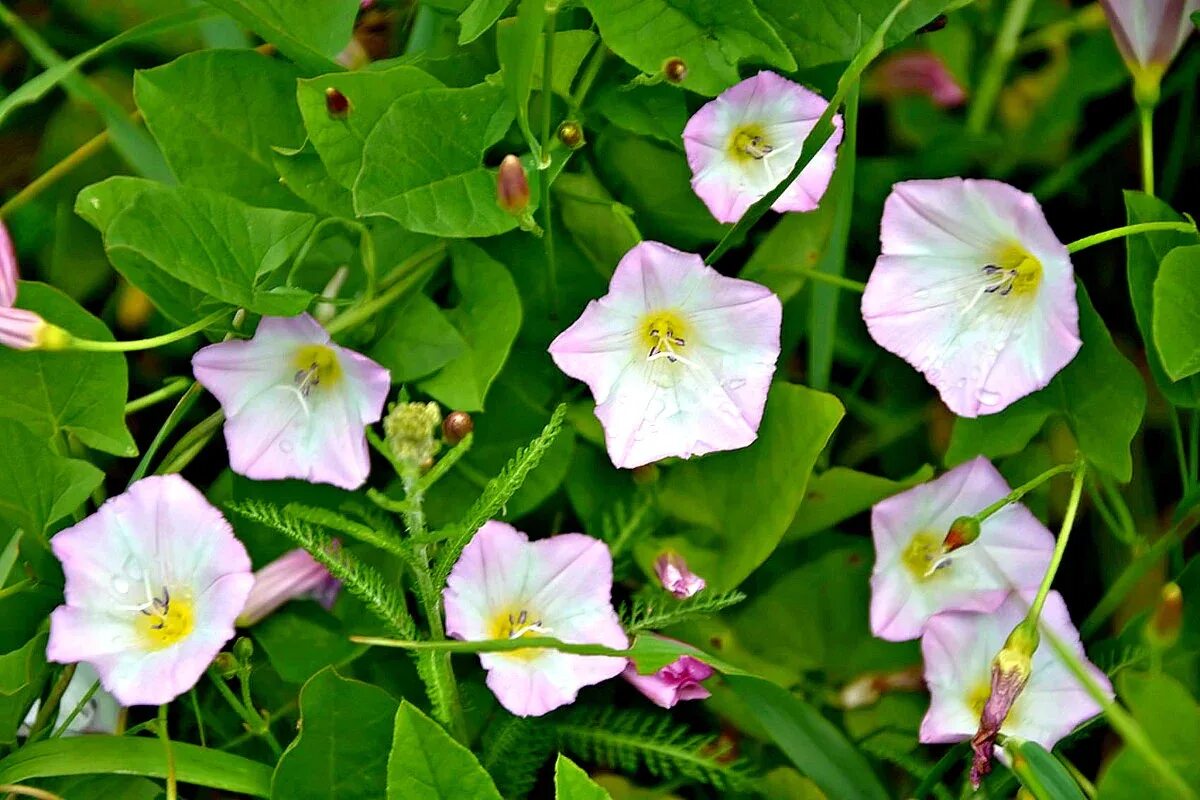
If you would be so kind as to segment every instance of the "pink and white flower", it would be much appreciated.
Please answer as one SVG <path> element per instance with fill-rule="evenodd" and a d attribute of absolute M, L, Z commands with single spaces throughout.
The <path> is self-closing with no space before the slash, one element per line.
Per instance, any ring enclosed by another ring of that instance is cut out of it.
<path fill-rule="evenodd" d="M 1194 27 L 1189 17 L 1200 9 L 1200 0 L 1100 0 L 1107 17 L 1114 39 L 1123 58 L 1135 73 L 1148 69 L 1155 71 L 1159 77 L 1177 54 Z"/>
<path fill-rule="evenodd" d="M 948 611 L 991 612 L 1001 604 L 1013 589 L 1036 589 L 1048 567 L 1054 547 L 1054 536 L 1022 504 L 1012 502 L 982 521 L 979 538 L 973 543 L 945 554 L 942 549 L 943 538 L 956 518 L 977 513 L 1012 490 L 990 461 L 980 456 L 951 470 L 939 478 L 883 500 L 873 507 L 871 525 L 877 555 L 871 579 L 870 623 L 875 636 L 894 641 L 917 638 L 934 615 Z"/>
<path fill-rule="evenodd" d="M 5 225 L 0 221 L 0 345 L 19 350 L 36 349 L 46 344 L 46 334 L 59 329 L 47 324 L 38 313 L 14 307 L 17 298 L 19 273 L 15 248 Z"/>
<path fill-rule="evenodd" d="M 606 544 L 585 534 L 569 533 L 531 542 L 526 535 L 505 523 L 490 521 L 484 524 L 466 547 L 450 574 L 444 594 L 447 634 L 466 641 L 551 637 L 568 643 L 597 644 L 625 650 L 629 643 L 611 603 L 612 560 Z M 512 651 L 479 654 L 482 666 L 488 671 L 487 684 L 504 707 L 517 716 L 539 716 L 574 701 L 580 688 L 615 677 L 625 669 L 626 658 L 575 655 L 544 648 L 529 648 Z"/>
<path fill-rule="evenodd" d="M 364 427 L 379 420 L 390 388 L 390 373 L 371 359 L 333 343 L 328 333 L 311 316 L 304 314 L 291 318 L 263 318 L 252 340 L 217 343 L 199 350 L 192 360 L 195 378 L 219 400 L 227 418 L 224 429 L 232 471 L 259 480 L 295 478 L 352 489 L 362 486 L 369 473 L 369 459 Z"/>
<path fill-rule="evenodd" d="M 775 73 L 764 71 L 735 85 L 702 107 L 688 122 L 683 133 L 685 152 L 693 175 L 692 188 L 719 222 L 737 222 L 748 208 L 788 176 L 798 160 L 803 142 L 829 104 L 820 95 Z M 827 188 L 835 167 L 837 150 L 843 135 L 841 115 L 834 116 L 835 132 L 771 208 L 776 212 L 815 210 Z"/>
<path fill-rule="evenodd" d="M 951 179 L 898 182 L 885 202 L 881 235 L 882 250 L 863 295 L 861 310 L 871 336 L 881 346 L 909 362 L 927 378 L 953 413 L 966 417 L 995 413 L 1044 386 L 1073 359 L 1080 347 L 1074 274 L 1068 252 L 1052 231 L 1034 197 L 997 181 Z"/>
<path fill-rule="evenodd" d="M 63 735 L 70 736 L 89 734 L 110 734 L 116 731 L 120 706 L 114 697 L 102 688 L 98 688 L 82 707 L 66 728 Z M 62 695 L 56 719 L 52 726 L 56 730 L 61 727 L 99 679 L 99 675 L 93 667 L 85 663 L 80 663 Z M 33 704 L 18 731 L 19 736 L 27 736 L 35 722 L 40 706 L 40 700 Z"/>
<path fill-rule="evenodd" d="M 663 588 L 679 599 L 685 599 L 694 595 L 706 587 L 705 579 L 691 572 L 685 559 L 675 551 L 668 551 L 661 554 L 654 562 L 654 570 Z"/>
<path fill-rule="evenodd" d="M 53 611 L 46 658 L 59 663 L 86 662 L 95 668 L 104 686 L 123 706 L 165 704 L 192 687 L 234 632 L 234 620 L 241 611 L 253 584 L 249 558 L 226 520 L 193 486 L 177 475 L 147 477 L 104 504 L 95 514 L 56 535 L 50 543 L 64 570 L 66 603 Z"/>
<path fill-rule="evenodd" d="M 682 252 L 656 242 L 642 242 L 626 253 L 615 270 L 607 296 L 590 302 L 578 320 L 552 342 L 548 349 L 556 364 L 567 374 L 588 383 L 596 402 L 595 412 L 604 427 L 608 454 L 617 467 L 632 468 L 672 456 L 686 457 L 745 447 L 755 440 L 780 349 L 781 302 L 770 290 L 754 282 L 725 277 L 704 263 L 698 255 Z"/>
<path fill-rule="evenodd" d="M 921 642 L 925 665 L 925 678 L 931 694 L 931 705 L 920 727 L 920 742 L 945 743 L 970 739 L 979 728 L 984 708 L 991 693 L 992 663 L 1014 628 L 1026 615 L 1030 604 L 1016 592 L 987 614 L 961 613 L 942 613 L 930 621 Z M 1049 633 L 1059 638 L 1086 664 L 1090 674 L 1112 696 L 1111 685 L 1104 673 L 1086 661 L 1084 650 L 1061 595 L 1050 591 L 1040 619 L 1041 643 L 1033 655 L 1030 677 L 1011 706 L 999 733 L 1036 742 L 1048 750 L 1077 726 L 1100 713 L 1101 709 L 1047 641 Z"/>
<path fill-rule="evenodd" d="M 907 95 L 926 95 L 935 105 L 945 108 L 960 106 L 966 101 L 966 92 L 951 74 L 944 63 L 935 53 L 926 51 L 909 51 L 900 53 L 883 60 L 872 74 L 869 84 L 871 90 L 885 97 L 893 97 Z"/>
<path fill-rule="evenodd" d="M 237 620 L 238 626 L 251 626 L 262 620 L 292 599 L 311 598 L 327 609 L 332 608 L 342 585 L 323 565 L 318 562 L 304 549 L 294 549 L 284 554 L 254 573 L 254 584 L 243 609 Z"/>
<path fill-rule="evenodd" d="M 654 703 L 662 708 L 669 709 L 682 701 L 706 699 L 712 695 L 701 683 L 714 675 L 714 669 L 709 665 L 689 655 L 681 655 L 678 659 L 654 673 L 646 675 L 638 674 L 635 664 L 631 661 L 622 674 L 623 678 Z"/>

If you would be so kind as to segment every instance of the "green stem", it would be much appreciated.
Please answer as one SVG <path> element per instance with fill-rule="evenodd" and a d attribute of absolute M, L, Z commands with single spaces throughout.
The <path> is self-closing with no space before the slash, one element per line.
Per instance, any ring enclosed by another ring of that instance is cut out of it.
<path fill-rule="evenodd" d="M 539 197 L 543 219 L 543 242 L 546 255 L 548 292 L 552 320 L 559 317 L 559 292 L 554 237 L 549 171 L 552 159 L 549 153 L 553 99 L 552 83 L 553 55 L 557 15 L 557 2 L 547 6 L 545 18 L 541 98 L 542 108 L 542 120 L 540 145 L 541 161 L 538 165 Z"/>
<path fill-rule="evenodd" d="M 77 664 L 69 664 L 63 669 L 45 701 L 40 707 L 26 739 L 27 745 L 38 740 L 41 734 L 56 716 L 62 697 L 75 673 Z"/>
<path fill-rule="evenodd" d="M 132 485 L 147 474 L 151 462 L 169 435 L 182 420 L 194 405 L 203 389 L 199 383 L 192 381 L 190 385 L 157 433 L 135 469 L 127 485 Z"/>
<path fill-rule="evenodd" d="M 459 443 L 444 456 L 436 462 L 432 468 L 419 478 L 415 488 L 422 494 L 448 473 L 460 459 L 469 452 L 473 443 L 473 432 L 466 435 Z"/>
<path fill-rule="evenodd" d="M 571 95 L 569 102 L 572 114 L 576 114 L 582 106 L 584 101 L 599 73 L 607 56 L 608 50 L 603 41 L 597 40 L 596 45 L 589 58 Z"/>
<path fill-rule="evenodd" d="M 1075 253 L 1098 244 L 1129 236 L 1158 231 L 1177 231 L 1187 233 L 1196 233 L 1197 229 L 1195 224 L 1191 222 L 1147 222 L 1123 226 L 1088 236 L 1065 245 L 1069 253 Z"/>
<path fill-rule="evenodd" d="M 1186 494 L 1190 485 L 1189 464 L 1185 448 L 1184 435 L 1178 412 L 1174 405 L 1167 402 L 1167 412 L 1171 427 L 1181 481 L 1182 492 Z"/>
<path fill-rule="evenodd" d="M 158 735 L 164 745 L 167 760 L 166 781 L 166 800 L 177 800 L 178 796 L 176 765 L 172 744 L 169 736 L 167 715 L 168 705 L 164 704 L 159 706 L 156 726 Z"/>
<path fill-rule="evenodd" d="M 613 656 L 627 658 L 628 651 L 611 648 L 603 645 L 570 643 L 548 637 L 522 637 L 518 639 L 507 639 L 470 641 L 448 640 L 435 641 L 417 640 L 400 640 L 377 637 L 351 636 L 351 641 L 362 644 L 397 648 L 418 651 L 440 651 L 448 653 L 475 653 L 508 652 L 525 649 L 551 649 L 568 654 Z"/>
<path fill-rule="evenodd" d="M 423 282 L 440 264 L 446 253 L 446 244 L 440 241 L 417 253 L 395 268 L 394 272 L 399 274 L 399 278 L 386 290 L 377 297 L 347 310 L 332 320 L 325 328 L 331 336 L 349 330 L 385 309 L 409 292 L 419 287 Z"/>
<path fill-rule="evenodd" d="M 60 725 L 50 734 L 50 738 L 57 738 L 63 735 L 69 727 L 100 688 L 100 682 L 98 680 L 93 683 L 89 689 L 79 701 Z"/>
<path fill-rule="evenodd" d="M 1026 494 L 1057 475 L 1075 470 L 1079 461 L 1057 465 L 1049 469 L 1013 490 L 1007 495 L 988 506 L 973 516 L 977 521 L 982 522 L 1009 504 L 1019 502 Z"/>
<path fill-rule="evenodd" d="M 1051 561 L 1026 618 L 1032 624 L 1036 626 L 1055 576 L 1061 564 L 1078 509 L 1087 468 L 1086 462 L 1080 459 L 1074 465 L 1072 490 Z"/>
<path fill-rule="evenodd" d="M 1033 4 L 1033 0 L 1011 0 L 1006 10 L 1001 27 L 967 116 L 967 131 L 974 135 L 981 135 L 987 127 L 1006 77 L 1009 65 L 1017 51 L 1020 37 Z"/>
<path fill-rule="evenodd" d="M 0 599 L 2 599 L 19 593 L 35 586 L 37 581 L 31 579 L 25 579 L 6 587 L 0 588 Z"/>
<path fill-rule="evenodd" d="M 106 148 L 111 137 L 106 129 L 86 142 L 22 189 L 0 207 L 0 219 L 8 219 L 17 210 L 25 205 L 88 159 Z"/>
<path fill-rule="evenodd" d="M 202 450 L 216 434 L 225 418 L 223 411 L 218 410 L 203 420 L 185 434 L 180 439 L 164 458 L 154 473 L 158 474 L 170 474 L 182 471 Z"/>
<path fill-rule="evenodd" d="M 1140 139 L 1141 149 L 1141 163 L 1143 191 L 1147 194 L 1154 195 L 1155 191 L 1155 182 L 1153 144 L 1153 122 L 1154 106 L 1149 103 L 1139 103 L 1138 108 L 1141 135 Z"/>
<path fill-rule="evenodd" d="M 406 468 L 405 464 L 396 458 L 391 449 L 372 427 L 366 428 L 366 437 L 369 444 L 390 463 L 397 475 L 402 474 Z"/>
<path fill-rule="evenodd" d="M 169 399 L 186 391 L 192 384 L 191 379 L 180 378 L 172 380 L 163 387 L 149 394 L 131 401 L 126 404 L 124 412 L 126 416 L 133 414 L 152 406 L 164 400 Z"/>
<path fill-rule="evenodd" d="M 813 269 L 792 267 L 789 273 L 802 275 L 811 280 L 859 293 L 863 293 L 866 287 L 865 283 L 846 278 L 842 276 Z"/>
<path fill-rule="evenodd" d="M 252 706 L 245 705 L 237 698 L 224 679 L 211 665 L 207 671 L 210 678 L 229 705 L 243 720 L 248 730 L 253 734 L 264 739 L 277 759 L 282 755 L 282 748 L 272 732 L 268 723 Z"/>
<path fill-rule="evenodd" d="M 127 341 L 96 341 L 71 337 L 65 349 L 79 351 L 102 352 L 127 352 L 147 350 L 173 343 L 189 337 L 204 330 L 230 314 L 229 309 L 222 309 L 211 314 L 194 323 L 172 332 L 151 338 Z"/>
<path fill-rule="evenodd" d="M 1099 684 L 1074 650 L 1063 642 L 1053 631 L 1046 629 L 1041 632 L 1049 642 L 1062 662 L 1098 705 L 1114 730 L 1131 750 L 1137 752 L 1151 769 L 1161 777 L 1165 785 L 1171 787 L 1180 800 L 1197 800 L 1197 795 L 1156 749 L 1135 719 L 1117 703 L 1109 698 L 1107 690 Z"/>
<path fill-rule="evenodd" d="M 202 748 L 207 747 L 205 723 L 200 707 L 197 693 L 194 686 L 188 693 L 197 725 L 199 742 Z"/>

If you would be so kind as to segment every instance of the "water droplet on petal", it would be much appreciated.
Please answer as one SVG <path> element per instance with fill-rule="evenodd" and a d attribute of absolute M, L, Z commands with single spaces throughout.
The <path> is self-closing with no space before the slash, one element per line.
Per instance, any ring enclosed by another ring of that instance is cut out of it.
<path fill-rule="evenodd" d="M 112 577 L 110 584 L 113 591 L 119 595 L 125 595 L 131 589 L 129 581 L 125 578 L 119 575 Z"/>
<path fill-rule="evenodd" d="M 980 403 L 984 405 L 993 406 L 1000 402 L 1000 395 L 994 391 L 986 390 L 982 390 L 978 393 L 977 397 Z"/>
<path fill-rule="evenodd" d="M 961 377 L 956 383 L 957 388 L 964 388 L 967 384 L 967 380 L 965 377 Z"/>

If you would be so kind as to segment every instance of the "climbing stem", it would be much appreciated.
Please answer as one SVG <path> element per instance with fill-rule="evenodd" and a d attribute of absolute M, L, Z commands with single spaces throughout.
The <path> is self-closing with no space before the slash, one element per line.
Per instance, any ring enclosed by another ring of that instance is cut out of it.
<path fill-rule="evenodd" d="M 1036 625 L 1039 619 L 1051 586 L 1062 561 L 1069 538 L 1078 510 L 1087 468 L 1085 460 L 1078 459 L 1073 466 L 1073 482 L 1070 497 L 1049 567 L 1046 572 L 1026 618 L 1031 624 Z"/>
<path fill-rule="evenodd" d="M 1047 470 L 1013 490 L 1007 495 L 988 506 L 973 516 L 977 521 L 982 522 L 1009 504 L 1019 502 L 1026 494 L 1055 476 L 1076 469 L 1078 462 L 1057 465 Z"/>
<path fill-rule="evenodd" d="M 1095 245 L 1121 238 L 1145 233 L 1161 231 L 1175 231 L 1187 233 L 1194 233 L 1198 230 L 1193 222 L 1147 222 L 1123 226 L 1097 233 L 1077 240 L 1066 245 L 1068 252 L 1072 254 Z"/>
<path fill-rule="evenodd" d="M 1033 0 L 1011 0 L 1005 12 L 1000 31 L 994 44 L 967 117 L 967 128 L 969 133 L 976 135 L 982 134 L 987 127 L 1005 80 L 1009 66 L 1018 48 L 1020 38 L 1033 4 Z"/>
<path fill-rule="evenodd" d="M 227 308 L 212 313 L 189 325 L 166 334 L 146 339 L 123 341 L 99 341 L 78 338 L 71 336 L 65 348 L 69 350 L 97 352 L 128 352 L 152 349 L 179 341 L 200 332 L 213 325 L 223 318 L 231 314 Z"/>

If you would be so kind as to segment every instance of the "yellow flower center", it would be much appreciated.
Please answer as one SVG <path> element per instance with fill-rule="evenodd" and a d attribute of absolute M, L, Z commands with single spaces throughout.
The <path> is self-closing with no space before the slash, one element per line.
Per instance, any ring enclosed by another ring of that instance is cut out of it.
<path fill-rule="evenodd" d="M 746 124 L 737 128 L 730 137 L 727 149 L 729 153 L 736 161 L 744 163 L 762 159 L 775 148 L 767 141 L 765 129 L 760 124 Z"/>
<path fill-rule="evenodd" d="M 1010 244 L 999 250 L 992 264 L 985 265 L 983 270 L 990 282 L 986 292 L 1003 296 L 1032 297 L 1040 286 L 1043 271 L 1040 262 L 1031 254 L 1018 244 Z"/>
<path fill-rule="evenodd" d="M 638 341 L 640 351 L 645 353 L 648 360 L 667 358 L 671 363 L 675 362 L 687 346 L 690 328 L 680 313 L 673 310 L 659 310 L 647 314 L 640 323 L 638 330 L 639 334 Z"/>
<path fill-rule="evenodd" d="M 975 684 L 967 694 L 966 701 L 968 706 L 976 718 L 980 718 L 991 693 L 990 677 Z M 1020 703 L 1019 698 L 1010 709 L 1001 728 L 1007 728 L 1011 730 L 1013 726 L 1017 724 L 1017 708 Z"/>
<path fill-rule="evenodd" d="M 307 397 L 313 386 L 329 387 L 337 383 L 343 374 L 336 355 L 331 348 L 323 345 L 311 344 L 302 347 L 296 351 L 293 363 L 297 370 L 294 376 L 294 382 L 299 391 Z"/>
<path fill-rule="evenodd" d="M 543 624 L 541 619 L 535 614 L 526 609 L 513 608 L 499 612 L 493 617 L 488 631 L 490 639 L 519 639 L 552 636 L 551 630 Z M 535 658 L 543 648 L 525 648 L 512 651 L 505 651 L 503 655 L 523 660 Z"/>
<path fill-rule="evenodd" d="M 937 575 L 940 569 L 931 569 L 943 555 L 942 548 L 942 538 L 930 532 L 919 532 L 913 536 L 901 555 L 901 560 L 905 567 L 916 580 L 921 581 L 929 580 Z"/>
<path fill-rule="evenodd" d="M 153 650 L 160 650 L 174 645 L 188 637 L 195 627 L 195 616 L 194 607 L 189 598 L 171 596 L 164 586 L 162 597 L 153 598 L 149 607 L 139 611 L 136 621 L 136 627 L 147 648 Z"/>

